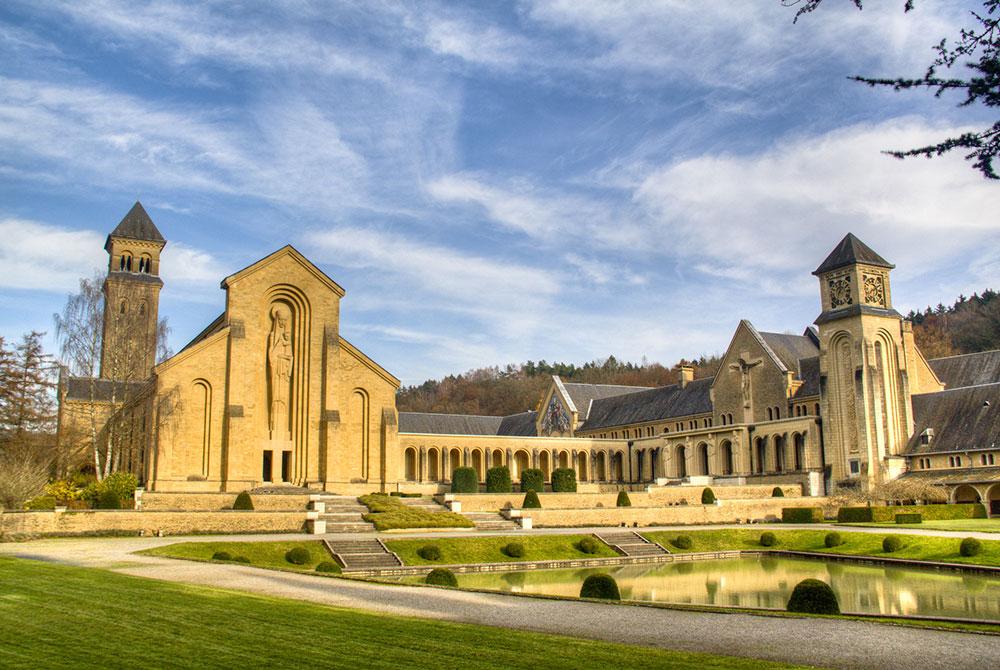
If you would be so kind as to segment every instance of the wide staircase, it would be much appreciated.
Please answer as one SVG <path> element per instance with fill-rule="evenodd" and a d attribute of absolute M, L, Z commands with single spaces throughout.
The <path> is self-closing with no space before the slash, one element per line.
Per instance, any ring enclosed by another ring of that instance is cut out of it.
<path fill-rule="evenodd" d="M 670 552 L 660 545 L 649 541 L 636 532 L 627 530 L 614 530 L 595 532 L 595 536 L 624 555 L 630 557 L 642 557 L 669 554 Z"/>
<path fill-rule="evenodd" d="M 344 572 L 353 572 L 379 568 L 390 568 L 402 566 L 402 562 L 396 554 L 388 550 L 378 538 L 361 538 L 359 539 L 332 539 L 324 540 L 327 547 L 341 565 Z"/>
<path fill-rule="evenodd" d="M 447 512 L 448 509 L 434 500 L 432 496 L 421 496 L 419 497 L 400 497 L 399 499 L 404 505 L 420 509 L 427 512 L 434 513 Z"/>
<path fill-rule="evenodd" d="M 318 519 L 326 522 L 326 533 L 351 533 L 374 532 L 374 526 L 370 523 L 363 520 L 362 515 L 368 512 L 368 508 L 362 504 L 354 497 L 329 494 L 318 494 L 311 497 L 310 509 L 315 510 L 323 508 L 318 515 Z"/>
<path fill-rule="evenodd" d="M 477 531 L 505 531 L 520 530 L 520 526 L 515 522 L 502 516 L 499 512 L 463 512 L 462 515 L 472 521 Z"/>

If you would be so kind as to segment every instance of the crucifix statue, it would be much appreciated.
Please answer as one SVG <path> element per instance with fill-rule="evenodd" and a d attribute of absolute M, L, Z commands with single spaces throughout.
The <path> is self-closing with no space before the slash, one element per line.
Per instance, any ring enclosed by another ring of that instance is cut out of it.
<path fill-rule="evenodd" d="M 760 358 L 750 360 L 749 352 L 742 352 L 736 363 L 730 364 L 729 367 L 733 372 L 738 371 L 741 375 L 741 379 L 742 395 L 745 408 L 750 408 L 751 404 L 751 382 L 750 371 L 755 367 L 763 362 Z"/>

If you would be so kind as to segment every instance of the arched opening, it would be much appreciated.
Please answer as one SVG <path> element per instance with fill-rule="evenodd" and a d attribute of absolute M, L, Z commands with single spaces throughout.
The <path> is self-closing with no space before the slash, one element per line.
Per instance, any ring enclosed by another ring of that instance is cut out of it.
<path fill-rule="evenodd" d="M 462 452 L 457 448 L 452 448 L 449 453 L 449 479 L 452 479 L 454 472 L 457 468 L 462 467 Z"/>
<path fill-rule="evenodd" d="M 477 474 L 477 479 L 482 482 L 485 478 L 483 458 L 482 452 L 478 450 L 474 450 L 471 455 L 472 461 L 472 466 L 475 470 Z"/>
<path fill-rule="evenodd" d="M 782 436 L 774 436 L 774 453 L 775 451 L 774 468 L 775 472 L 783 472 L 785 469 L 785 463 L 786 459 L 785 448 L 786 439 Z"/>
<path fill-rule="evenodd" d="M 543 481 L 548 481 L 550 478 L 550 455 L 548 451 L 542 451 L 539 455 L 539 468 L 543 474 Z"/>
<path fill-rule="evenodd" d="M 151 263 L 152 261 L 150 256 L 144 253 L 139 260 L 138 272 L 147 274 L 151 272 Z"/>
<path fill-rule="evenodd" d="M 578 471 L 577 475 L 579 481 L 589 481 L 588 472 L 588 463 L 587 454 L 584 452 L 580 452 L 577 459 L 578 467 L 577 466 Z"/>
<path fill-rule="evenodd" d="M 624 469 L 623 456 L 622 452 L 615 452 L 612 458 L 612 477 L 613 481 L 624 482 Z"/>
<path fill-rule="evenodd" d="M 773 409 L 769 407 L 766 409 L 767 419 L 769 421 L 773 420 Z"/>
<path fill-rule="evenodd" d="M 431 448 L 427 454 L 427 478 L 431 481 L 440 481 L 440 465 L 438 452 L 436 448 Z"/>
<path fill-rule="evenodd" d="M 996 516 L 1000 516 L 1000 484 L 994 484 L 987 493 L 987 503 L 989 515 L 992 517 Z"/>
<path fill-rule="evenodd" d="M 755 443 L 755 459 L 756 471 L 759 475 L 764 473 L 766 458 L 766 440 L 763 438 L 756 438 Z"/>
<path fill-rule="evenodd" d="M 504 453 L 501 449 L 496 449 L 492 452 L 491 463 L 491 467 L 499 467 L 504 465 Z"/>
<path fill-rule="evenodd" d="M 686 454 L 686 447 L 680 444 L 675 451 L 675 476 L 678 478 L 683 478 L 687 477 Z"/>
<path fill-rule="evenodd" d="M 124 253 L 120 256 L 119 271 L 126 271 L 131 272 L 133 264 L 133 259 L 131 253 Z"/>
<path fill-rule="evenodd" d="M 961 504 L 978 503 L 982 501 L 979 492 L 972 486 L 963 484 L 957 487 L 954 492 L 953 495 L 954 502 Z"/>
<path fill-rule="evenodd" d="M 606 468 L 606 457 L 604 452 L 599 452 L 595 457 L 595 462 L 594 466 L 595 470 L 595 481 L 606 481 L 607 477 L 606 476 L 607 469 Z"/>
<path fill-rule="evenodd" d="M 705 442 L 698 445 L 698 455 L 700 474 L 708 476 L 710 474 L 709 455 L 709 447 Z"/>
<path fill-rule="evenodd" d="M 511 472 L 512 479 L 516 480 L 520 479 L 521 473 L 530 467 L 530 459 L 529 455 L 526 451 L 520 450 L 514 454 L 514 467 Z"/>
<path fill-rule="evenodd" d="M 795 461 L 794 465 L 797 472 L 805 469 L 805 442 L 804 435 L 797 433 L 793 437 L 794 443 L 794 455 Z"/>
<path fill-rule="evenodd" d="M 723 474 L 728 475 L 732 475 L 734 472 L 734 463 L 732 443 L 728 440 L 723 442 L 721 447 L 723 463 Z"/>
<path fill-rule="evenodd" d="M 559 455 L 559 467 L 564 469 L 570 467 L 569 462 L 569 453 L 566 451 L 562 451 Z"/>
<path fill-rule="evenodd" d="M 194 382 L 196 406 L 193 414 L 198 420 L 199 445 L 201 449 L 200 475 L 207 478 L 209 474 L 209 464 L 211 445 L 212 390 L 211 386 L 207 380 L 199 379 Z"/>
<path fill-rule="evenodd" d="M 416 481 L 417 477 L 417 458 L 416 449 L 412 448 L 407 448 L 404 454 L 404 477 L 406 481 Z"/>

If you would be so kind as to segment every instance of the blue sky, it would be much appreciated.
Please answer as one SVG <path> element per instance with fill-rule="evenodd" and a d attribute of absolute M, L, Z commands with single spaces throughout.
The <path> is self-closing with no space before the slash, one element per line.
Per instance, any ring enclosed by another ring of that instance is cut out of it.
<path fill-rule="evenodd" d="M 817 281 L 809 273 L 848 230 L 895 263 L 893 302 L 902 312 L 1000 284 L 1000 187 L 983 180 L 958 157 L 896 161 L 878 150 L 916 146 L 989 119 L 982 109 L 954 109 L 953 100 L 871 89 L 846 80 L 847 75 L 920 75 L 931 57 L 930 46 L 968 23 L 969 2 L 921 2 L 907 15 L 899 2 L 871 3 L 860 13 L 846 0 L 831 0 L 793 26 L 794 11 L 775 0 L 734 3 L 545 1 L 498 3 L 309 2 L 215 3 L 8 0 L 0 8 L 0 334 L 13 338 L 31 328 L 46 330 L 79 278 L 105 266 L 103 239 L 138 197 L 167 239 L 161 311 L 172 327 L 171 344 L 177 350 L 224 308 L 219 279 L 290 242 L 348 290 L 342 305 L 342 333 L 408 384 L 485 365 L 541 359 L 579 362 L 605 356 L 663 361 L 722 351 L 741 317 L 766 330 L 800 332 L 819 313 Z"/>

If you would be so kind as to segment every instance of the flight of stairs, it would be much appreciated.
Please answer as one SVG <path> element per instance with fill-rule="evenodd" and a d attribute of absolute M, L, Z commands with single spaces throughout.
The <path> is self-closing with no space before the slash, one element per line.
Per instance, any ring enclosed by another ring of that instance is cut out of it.
<path fill-rule="evenodd" d="M 446 512 L 448 509 L 434 500 L 432 496 L 423 496 L 419 497 L 400 497 L 399 500 L 405 505 L 411 507 L 418 508 L 424 511 L 432 513 Z"/>
<path fill-rule="evenodd" d="M 520 530 L 520 526 L 515 522 L 509 519 L 505 518 L 500 514 L 496 512 L 468 512 L 462 514 L 473 522 L 476 530 L 481 531 L 503 531 Z"/>
<path fill-rule="evenodd" d="M 662 555 L 671 553 L 659 544 L 650 542 L 636 532 L 628 530 L 610 530 L 595 533 L 596 537 L 624 555 L 629 557 Z"/>
<path fill-rule="evenodd" d="M 311 496 L 310 509 L 316 510 L 319 506 L 315 503 L 320 503 L 324 509 L 317 515 L 317 519 L 325 521 L 326 533 L 353 533 L 374 532 L 374 526 L 362 519 L 362 515 L 369 510 L 354 497 L 329 494 L 317 494 Z"/>
<path fill-rule="evenodd" d="M 334 539 L 324 540 L 327 547 L 341 565 L 344 572 L 353 572 L 381 568 L 390 568 L 402 566 L 402 562 L 397 555 L 389 551 L 378 538 L 362 538 L 360 539 Z"/>

